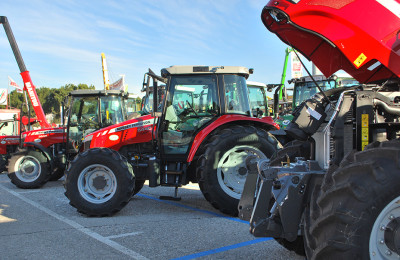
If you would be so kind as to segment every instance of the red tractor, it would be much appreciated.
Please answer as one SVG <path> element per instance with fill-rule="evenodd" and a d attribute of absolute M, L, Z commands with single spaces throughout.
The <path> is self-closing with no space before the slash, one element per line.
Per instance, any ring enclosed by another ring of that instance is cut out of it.
<path fill-rule="evenodd" d="M 175 187 L 175 196 L 161 198 L 178 200 L 177 188 L 190 182 L 198 183 L 205 198 L 216 208 L 225 213 L 235 215 L 247 173 L 246 162 L 252 158 L 268 158 L 275 152 L 279 145 L 275 138 L 267 131 L 279 128 L 270 117 L 257 118 L 252 116 L 247 89 L 246 80 L 250 74 L 248 68 L 228 66 L 217 67 L 205 66 L 173 66 L 161 70 L 161 77 L 149 72 L 145 85 L 149 86 L 149 76 L 153 81 L 153 89 L 158 89 L 158 81 L 166 84 L 165 96 L 160 104 L 157 91 L 153 91 L 153 107 L 158 109 L 150 114 L 102 129 L 86 136 L 84 140 L 85 152 L 79 153 L 66 169 L 65 194 L 78 211 L 91 216 L 108 216 L 122 209 L 128 202 L 143 186 L 147 179 L 150 187 L 163 186 Z"/>
<path fill-rule="evenodd" d="M 22 134 L 22 144 L 18 151 L 11 156 L 8 163 L 8 175 L 14 185 L 20 188 L 38 188 L 50 180 L 57 180 L 63 176 L 65 167 L 69 160 L 73 159 L 76 154 L 83 150 L 83 137 L 91 132 L 127 120 L 127 115 L 126 102 L 130 99 L 129 94 L 116 90 L 76 90 L 69 93 L 64 103 L 67 109 L 63 109 L 69 117 L 64 121 L 68 124 L 55 128 L 44 128 L 36 130 L 27 131 Z"/>
<path fill-rule="evenodd" d="M 260 17 L 267 29 L 308 58 L 328 77 L 340 69 L 344 70 L 361 83 L 354 86 L 336 88 L 324 91 L 314 82 L 320 92 L 303 101 L 293 112 L 293 119 L 284 131 L 292 140 L 273 156 L 270 161 L 262 160 L 249 163 L 250 170 L 239 205 L 239 216 L 244 220 L 250 220 L 250 233 L 257 237 L 272 237 L 285 247 L 312 260 L 317 259 L 400 259 L 400 41 L 400 0 L 326 0 L 322 1 L 308 0 L 270 0 L 263 10 Z"/>
<path fill-rule="evenodd" d="M 17 109 L 0 109 L 0 173 L 6 170 L 7 163 L 10 155 L 16 151 L 20 143 L 20 132 L 22 131 L 31 125 L 39 121 L 35 118 L 30 118 L 25 116 L 21 116 L 21 110 Z"/>

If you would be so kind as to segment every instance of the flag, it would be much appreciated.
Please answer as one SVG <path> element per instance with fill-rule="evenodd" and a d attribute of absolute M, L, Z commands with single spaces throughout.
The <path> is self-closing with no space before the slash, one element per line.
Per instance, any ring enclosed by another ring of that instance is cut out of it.
<path fill-rule="evenodd" d="M 298 78 L 302 77 L 302 65 L 299 59 L 296 54 L 295 54 L 293 50 L 291 53 L 291 74 L 292 78 Z M 300 54 L 299 55 L 300 57 Z"/>
<path fill-rule="evenodd" d="M 0 89 L 0 105 L 7 105 L 8 98 L 7 100 L 8 93 L 8 90 L 6 89 Z"/>
<path fill-rule="evenodd" d="M 9 86 L 15 87 L 17 91 L 17 93 L 23 93 L 23 89 L 21 89 L 15 81 L 9 76 L 8 75 L 9 82 Z"/>
<path fill-rule="evenodd" d="M 122 90 L 126 92 L 127 90 L 127 85 L 124 84 L 124 75 L 120 75 L 121 77 L 121 78 L 113 83 L 110 84 L 109 87 L 110 90 Z"/>

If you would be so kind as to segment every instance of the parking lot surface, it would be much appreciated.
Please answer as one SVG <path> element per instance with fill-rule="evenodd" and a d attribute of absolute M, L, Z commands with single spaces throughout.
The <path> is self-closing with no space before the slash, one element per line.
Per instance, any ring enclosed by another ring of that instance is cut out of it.
<path fill-rule="evenodd" d="M 190 184 L 179 189 L 180 201 L 159 200 L 159 195 L 173 195 L 174 189 L 164 187 L 150 188 L 146 185 L 130 202 L 122 211 L 111 217 L 95 218 L 82 215 L 69 205 L 64 193 L 62 181 L 50 182 L 39 189 L 19 189 L 11 183 L 4 172 L 0 177 L 0 259 L 295 259 L 305 259 L 285 249 L 271 238 L 256 238 L 249 234 L 249 226 L 248 222 L 222 214 L 207 202 L 200 191 L 197 184 Z"/>

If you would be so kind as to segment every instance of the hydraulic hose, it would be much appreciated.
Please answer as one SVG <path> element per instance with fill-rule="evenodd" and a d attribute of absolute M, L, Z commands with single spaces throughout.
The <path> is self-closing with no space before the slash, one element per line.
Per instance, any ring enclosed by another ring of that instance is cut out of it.
<path fill-rule="evenodd" d="M 385 102 L 382 101 L 378 99 L 374 99 L 373 102 L 373 104 L 380 107 L 386 112 L 390 114 L 394 114 L 395 115 L 400 116 L 400 107 L 395 107 L 391 106 Z"/>

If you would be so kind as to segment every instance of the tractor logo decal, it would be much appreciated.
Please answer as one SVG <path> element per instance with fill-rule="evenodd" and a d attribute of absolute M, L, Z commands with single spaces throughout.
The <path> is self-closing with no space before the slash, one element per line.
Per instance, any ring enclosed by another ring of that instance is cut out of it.
<path fill-rule="evenodd" d="M 57 129 L 53 130 L 39 131 L 37 132 L 29 133 L 29 135 L 45 135 L 53 133 L 64 133 L 65 131 L 65 129 Z"/>
<path fill-rule="evenodd" d="M 147 120 L 143 121 L 134 123 L 119 127 L 115 128 L 110 130 L 109 133 L 117 132 L 129 129 L 138 127 L 142 127 L 146 126 L 151 125 L 153 124 L 153 120 Z"/>
<path fill-rule="evenodd" d="M 19 140 L 19 137 L 15 137 L 17 138 L 7 138 L 1 139 L 4 141 L 12 141 Z"/>
<path fill-rule="evenodd" d="M 31 82 L 26 82 L 25 85 L 27 89 L 27 91 L 31 99 L 32 103 L 32 105 L 36 107 L 39 106 L 39 103 L 36 96 L 31 84 L 29 83 Z"/>

